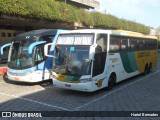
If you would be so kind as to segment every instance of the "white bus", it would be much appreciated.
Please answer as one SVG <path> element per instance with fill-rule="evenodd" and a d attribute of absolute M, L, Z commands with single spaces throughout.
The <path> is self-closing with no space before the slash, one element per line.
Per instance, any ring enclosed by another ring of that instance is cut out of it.
<path fill-rule="evenodd" d="M 56 48 L 54 52 L 52 75 L 53 84 L 58 87 L 68 89 L 74 90 L 91 92 L 107 87 L 112 90 L 115 84 L 123 80 L 142 73 L 148 74 L 153 67 L 154 69 L 157 65 L 158 54 L 157 43 L 157 38 L 153 36 L 149 36 L 143 35 L 139 33 L 127 31 L 119 30 L 92 30 L 75 30 L 68 32 L 63 33 L 59 35 L 58 40 L 57 38 Z"/>

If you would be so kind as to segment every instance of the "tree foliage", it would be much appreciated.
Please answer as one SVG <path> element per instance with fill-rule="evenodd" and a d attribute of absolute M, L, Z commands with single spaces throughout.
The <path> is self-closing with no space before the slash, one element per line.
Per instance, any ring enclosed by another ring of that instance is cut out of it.
<path fill-rule="evenodd" d="M 135 21 L 130 21 L 122 19 L 120 19 L 112 15 L 108 14 L 104 14 L 97 12 L 88 12 L 83 9 L 77 7 L 69 4 L 65 4 L 64 1 L 50 0 L 0 0 L 0 13 L 2 14 L 16 16 L 28 17 L 32 18 L 36 18 L 40 19 L 53 21 L 58 20 L 56 21 L 73 22 L 77 22 L 82 23 L 87 26 L 92 26 L 100 28 L 111 29 L 120 29 L 127 30 L 144 33 L 144 34 L 148 34 L 150 33 L 150 29 L 149 27 L 139 23 L 133 22 Z"/>

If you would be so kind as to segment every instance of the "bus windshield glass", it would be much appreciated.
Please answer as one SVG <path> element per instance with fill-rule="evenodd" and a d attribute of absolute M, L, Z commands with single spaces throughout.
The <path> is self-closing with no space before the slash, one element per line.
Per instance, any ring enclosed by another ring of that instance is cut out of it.
<path fill-rule="evenodd" d="M 32 40 L 18 40 L 20 41 L 16 40 L 18 41 L 13 41 L 11 47 L 9 55 L 8 64 L 9 67 L 14 68 L 28 68 L 32 66 L 33 66 L 33 58 L 32 60 L 33 54 L 29 55 L 31 54 L 28 54 L 28 49 L 30 45 L 31 44 L 36 41 Z"/>
<path fill-rule="evenodd" d="M 53 65 L 53 71 L 57 73 L 58 74 L 68 75 L 72 76 L 76 76 L 89 75 L 91 70 L 90 69 L 91 65 L 91 61 L 89 59 L 89 50 L 90 46 L 88 45 L 70 45 L 57 45 L 55 48 L 54 54 Z"/>
<path fill-rule="evenodd" d="M 87 34 L 81 33 L 83 34 L 78 33 L 80 34 L 63 34 L 59 35 L 57 42 L 57 44 L 66 45 L 92 45 L 93 43 L 94 34 Z"/>

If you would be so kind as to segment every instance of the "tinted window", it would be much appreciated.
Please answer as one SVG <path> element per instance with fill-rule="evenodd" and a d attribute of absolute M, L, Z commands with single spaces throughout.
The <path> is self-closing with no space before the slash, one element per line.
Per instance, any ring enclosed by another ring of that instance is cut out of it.
<path fill-rule="evenodd" d="M 46 41 L 47 43 L 51 43 L 53 38 L 54 38 L 54 36 L 46 35 L 48 36 L 43 36 L 40 38 L 40 42 L 42 39 L 42 41 Z"/>
<path fill-rule="evenodd" d="M 118 52 L 120 47 L 120 38 L 115 36 L 111 36 L 110 41 L 110 43 L 109 48 L 110 52 Z"/>
<path fill-rule="evenodd" d="M 96 42 L 98 47 L 99 45 L 99 50 L 100 48 L 102 52 L 106 52 L 107 50 L 107 34 L 97 34 L 97 37 Z"/>
<path fill-rule="evenodd" d="M 130 41 L 130 49 L 133 50 L 138 50 L 137 41 L 135 38 L 131 38 Z"/>
<path fill-rule="evenodd" d="M 137 41 L 139 51 L 140 50 L 145 50 L 145 44 L 144 40 L 140 39 L 138 40 Z"/>
<path fill-rule="evenodd" d="M 122 38 L 121 41 L 121 50 L 128 50 L 129 45 L 128 40 L 130 40 L 126 38 Z"/>

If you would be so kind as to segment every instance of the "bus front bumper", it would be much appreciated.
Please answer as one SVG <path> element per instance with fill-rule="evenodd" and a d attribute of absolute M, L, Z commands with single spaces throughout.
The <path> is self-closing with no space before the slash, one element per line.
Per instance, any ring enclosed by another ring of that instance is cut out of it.
<path fill-rule="evenodd" d="M 25 82 L 32 83 L 41 81 L 43 79 L 38 79 L 38 77 L 35 77 L 35 72 L 25 75 L 21 76 L 13 75 L 8 72 L 7 73 L 8 79 L 14 81 L 21 82 Z"/>
<path fill-rule="evenodd" d="M 54 78 L 52 78 L 53 82 L 53 85 L 56 87 L 67 89 L 80 91 L 91 92 L 95 91 L 92 86 L 92 82 L 80 83 L 75 83 L 63 82 L 58 80 Z"/>

